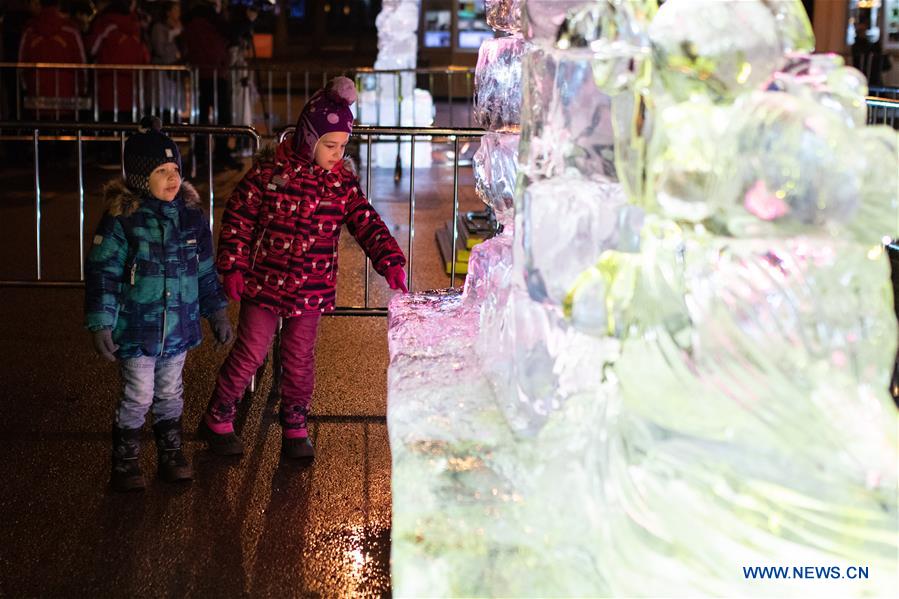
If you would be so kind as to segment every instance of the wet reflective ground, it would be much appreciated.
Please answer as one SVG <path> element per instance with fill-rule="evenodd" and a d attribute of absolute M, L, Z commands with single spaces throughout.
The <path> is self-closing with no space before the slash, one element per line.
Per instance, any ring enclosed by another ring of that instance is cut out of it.
<path fill-rule="evenodd" d="M 381 596 L 389 593 L 390 459 L 384 415 L 386 354 L 385 318 L 330 318 L 323 321 L 312 433 L 319 455 L 312 466 L 279 460 L 280 438 L 275 401 L 269 401 L 270 374 L 241 412 L 238 429 L 249 450 L 239 461 L 212 456 L 194 440 L 193 431 L 213 384 L 212 374 L 225 356 L 206 345 L 190 354 L 185 374 L 187 451 L 197 471 L 194 483 L 173 485 L 153 479 L 146 492 L 122 495 L 108 492 L 109 430 L 115 398 L 115 366 L 95 360 L 80 324 L 81 292 L 77 290 L 0 289 L 4 316 L 0 321 L 0 386 L 4 391 L 0 409 L 0 505 L 3 544 L 0 553 L 0 596 L 147 596 L 288 597 Z M 155 473 L 155 455 L 150 430 L 146 429 L 142 463 L 147 473 Z M 353 368 L 336 371 L 325 366 L 358 355 Z"/>

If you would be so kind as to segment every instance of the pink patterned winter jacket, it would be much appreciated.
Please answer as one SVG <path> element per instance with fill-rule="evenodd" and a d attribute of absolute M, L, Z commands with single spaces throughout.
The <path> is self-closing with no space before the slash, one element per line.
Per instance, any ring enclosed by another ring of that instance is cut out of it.
<path fill-rule="evenodd" d="M 217 270 L 224 275 L 237 271 L 243 274 L 245 282 L 243 301 L 249 301 L 283 316 L 294 316 L 309 311 L 327 312 L 334 309 L 336 280 L 338 269 L 338 243 L 341 227 L 344 223 L 370 259 L 375 270 L 383 276 L 390 265 L 405 266 L 406 260 L 396 241 L 362 191 L 357 177 L 340 163 L 329 172 L 297 153 L 293 147 L 293 139 L 289 137 L 279 144 L 272 159 L 259 159 L 240 182 L 227 203 L 222 222 L 217 259 Z"/>

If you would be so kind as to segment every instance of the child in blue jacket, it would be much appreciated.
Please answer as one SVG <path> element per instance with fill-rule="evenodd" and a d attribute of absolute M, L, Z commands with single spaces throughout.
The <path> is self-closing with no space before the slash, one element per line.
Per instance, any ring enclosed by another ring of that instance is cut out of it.
<path fill-rule="evenodd" d="M 207 317 L 218 343 L 227 344 L 234 338 L 226 310 L 227 303 L 216 274 L 210 228 L 193 186 L 181 179 L 181 159 L 177 145 L 160 131 L 159 119 L 144 118 L 139 132 L 128 139 L 124 151 L 125 181 L 115 180 L 103 188 L 108 207 L 99 225 L 86 264 L 85 325 L 92 333 L 95 350 L 106 359 L 119 362 L 122 391 L 116 410 L 113 437 L 111 484 L 118 491 L 143 489 L 146 484 L 138 462 L 140 430 L 149 411 L 153 413 L 160 477 L 169 482 L 192 479 L 192 470 L 181 449 L 183 395 L 182 372 L 187 351 L 201 343 L 200 316 Z"/>

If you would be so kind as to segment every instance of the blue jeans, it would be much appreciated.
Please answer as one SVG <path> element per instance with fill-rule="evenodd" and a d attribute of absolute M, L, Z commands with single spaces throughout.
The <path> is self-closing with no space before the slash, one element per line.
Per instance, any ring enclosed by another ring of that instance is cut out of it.
<path fill-rule="evenodd" d="M 122 388 L 122 396 L 116 411 L 115 423 L 119 428 L 136 429 L 143 426 L 148 411 L 152 410 L 155 422 L 181 417 L 183 406 L 183 387 L 182 372 L 187 352 L 166 358 L 149 357 L 145 356 L 121 360 L 120 365 Z"/>

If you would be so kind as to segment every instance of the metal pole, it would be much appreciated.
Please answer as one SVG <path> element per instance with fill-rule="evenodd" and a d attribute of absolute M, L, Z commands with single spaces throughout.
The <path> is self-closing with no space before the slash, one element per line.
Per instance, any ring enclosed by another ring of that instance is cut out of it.
<path fill-rule="evenodd" d="M 450 117 L 449 124 L 450 128 L 454 127 L 454 119 L 453 100 L 452 77 L 452 73 L 449 71 L 447 71 L 448 97 L 448 105 L 450 113 L 449 116 Z"/>
<path fill-rule="evenodd" d="M 144 71 L 143 69 L 136 69 L 137 79 L 136 81 L 132 74 L 132 90 L 133 94 L 132 98 L 133 118 L 134 123 L 138 121 L 138 114 L 142 113 L 146 106 L 145 99 L 143 75 Z M 134 92 L 134 87 L 137 86 L 137 92 L 135 96 Z M 155 117 L 155 107 L 151 112 Z"/>
<path fill-rule="evenodd" d="M 472 126 L 472 109 L 471 104 L 473 95 L 472 88 L 472 75 L 471 71 L 466 71 L 466 85 L 467 92 L 466 97 L 467 119 L 467 126 L 470 127 Z"/>
<path fill-rule="evenodd" d="M 78 173 L 79 205 L 79 252 L 80 280 L 84 282 L 84 227 L 85 215 L 84 192 L 83 154 L 82 135 L 81 130 L 77 130 L 77 151 Z"/>
<path fill-rule="evenodd" d="M 453 169 L 453 208 L 452 221 L 453 225 L 451 259 L 450 287 L 455 287 L 457 245 L 458 235 L 459 177 L 459 162 L 458 137 L 452 136 L 453 146 L 453 154 L 454 158 Z"/>
<path fill-rule="evenodd" d="M 236 121 L 235 116 L 237 112 L 238 108 L 238 104 L 233 101 L 235 95 L 233 91 L 237 89 L 236 85 L 237 81 L 237 69 L 233 67 L 229 69 L 230 86 L 229 89 L 231 92 L 231 117 L 229 123 L 233 125 Z"/>
<path fill-rule="evenodd" d="M 292 123 L 291 88 L 291 73 L 289 69 L 286 73 L 286 81 L 287 111 L 286 109 L 287 117 L 287 123 Z M 271 110 L 271 106 L 269 106 L 269 110 Z"/>
<path fill-rule="evenodd" d="M 36 110 L 36 114 L 37 120 L 41 120 L 41 112 L 40 108 L 41 104 L 40 99 L 40 80 L 39 71 L 36 66 L 34 69 L 35 88 Z"/>
<path fill-rule="evenodd" d="M 394 181 L 397 185 L 400 182 L 402 175 L 401 144 L 401 136 L 397 135 L 397 152 L 395 164 Z M 396 127 L 402 127 L 401 117 L 402 113 L 401 107 L 402 103 L 402 88 L 398 73 L 394 73 L 397 79 L 397 100 L 396 104 L 397 110 L 396 119 L 397 117 Z"/>
<path fill-rule="evenodd" d="M 210 230 L 212 230 L 214 217 L 214 211 L 213 213 L 214 203 L 213 176 L 213 151 L 212 146 L 213 140 L 213 136 L 211 133 L 207 135 L 207 168 L 209 192 L 209 218 Z"/>
<path fill-rule="evenodd" d="M 112 69 L 113 81 L 114 109 L 113 107 L 114 118 L 114 122 L 118 122 L 118 110 L 119 106 L 118 97 L 118 69 Z"/>
<path fill-rule="evenodd" d="M 434 76 L 433 72 L 429 72 L 428 74 L 429 88 L 428 90 L 432 97 L 433 98 L 435 92 L 434 85 Z"/>
<path fill-rule="evenodd" d="M 120 131 L 120 168 L 122 179 L 125 180 L 126 178 L 126 174 L 124 168 L 124 157 L 125 141 L 126 137 L 125 135 L 125 131 Z"/>
<path fill-rule="evenodd" d="M 415 155 L 415 135 L 411 135 L 410 152 L 410 192 L 409 229 L 409 243 L 407 261 L 408 270 L 407 273 L 407 287 L 410 292 L 412 291 L 413 255 L 413 245 L 415 228 L 414 227 L 415 195 L 414 181 Z"/>
<path fill-rule="evenodd" d="M 95 69 L 93 71 L 94 86 L 93 84 L 93 106 L 94 118 L 95 122 L 99 122 L 99 107 L 98 92 L 99 88 L 98 79 L 98 75 L 99 71 Z"/>
<path fill-rule="evenodd" d="M 59 69 L 53 69 L 54 75 L 55 99 L 55 120 L 60 121 L 60 115 L 59 104 L 60 100 L 59 83 Z"/>
<path fill-rule="evenodd" d="M 35 192 L 36 224 L 36 269 L 37 279 L 41 280 L 41 207 L 41 197 L 39 175 L 40 170 L 39 163 L 39 130 L 35 129 L 33 135 L 33 142 L 35 166 L 34 182 Z"/>
<path fill-rule="evenodd" d="M 271 134 L 273 133 L 272 120 L 273 116 L 272 112 L 273 102 L 273 71 L 269 69 L 267 78 L 268 90 L 268 107 L 263 106 L 264 113 L 267 115 L 266 122 L 267 131 Z"/>
<path fill-rule="evenodd" d="M 366 167 L 366 187 L 365 191 L 369 204 L 373 202 L 371 182 L 372 174 L 372 135 L 368 134 L 367 160 Z M 364 307 L 369 308 L 369 293 L 370 271 L 370 260 L 366 254 L 364 277 Z"/>
<path fill-rule="evenodd" d="M 219 121 L 219 116 L 218 108 L 219 104 L 217 79 L 217 69 L 213 69 L 212 86 L 213 84 L 213 123 L 218 125 Z"/>
<path fill-rule="evenodd" d="M 82 71 L 76 71 L 74 79 L 75 92 L 74 96 L 74 113 L 75 121 L 78 122 L 80 121 L 80 87 L 79 82 L 81 77 L 83 73 Z"/>
<path fill-rule="evenodd" d="M 16 87 L 15 91 L 16 99 L 16 119 L 20 122 L 22 119 L 22 105 L 21 107 L 22 91 L 23 87 L 22 82 L 22 73 L 21 69 L 17 68 L 16 71 Z"/>

